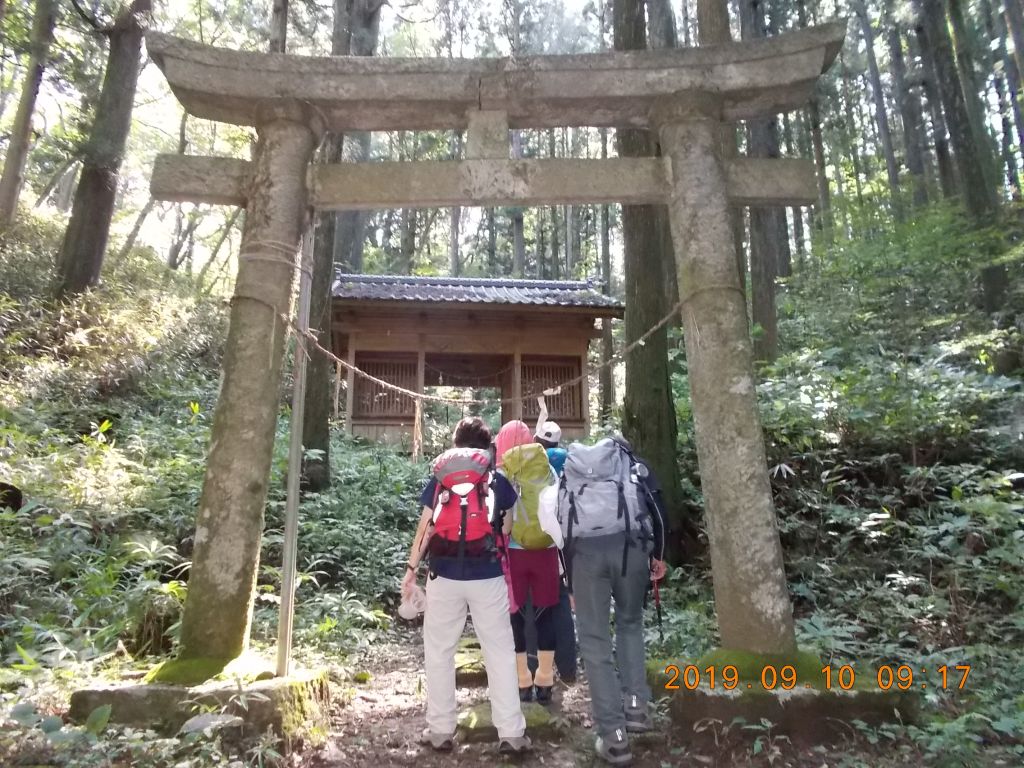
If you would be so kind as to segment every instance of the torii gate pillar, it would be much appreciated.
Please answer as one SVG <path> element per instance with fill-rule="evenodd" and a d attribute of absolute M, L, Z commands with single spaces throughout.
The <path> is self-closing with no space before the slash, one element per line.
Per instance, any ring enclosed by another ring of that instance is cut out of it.
<path fill-rule="evenodd" d="M 248 639 L 275 429 L 283 358 L 295 265 L 307 208 L 306 168 L 322 132 L 322 120 L 312 108 L 294 101 L 260 113 L 257 128 L 259 139 L 253 166 L 236 285 L 232 299 L 222 387 L 214 414 L 211 443 L 197 519 L 194 554 L 182 629 L 181 659 L 208 660 L 210 665 L 225 664 L 243 651 Z"/>
<path fill-rule="evenodd" d="M 755 386 L 752 348 L 746 320 L 745 301 L 735 264 L 735 247 L 729 205 L 726 168 L 722 156 L 721 98 L 713 94 L 689 91 L 653 116 L 664 153 L 671 163 L 669 207 L 690 382 L 701 483 L 706 502 L 715 602 L 723 647 L 772 654 L 786 653 L 796 649 L 792 609 L 785 580 L 782 551 L 769 481 Z"/>

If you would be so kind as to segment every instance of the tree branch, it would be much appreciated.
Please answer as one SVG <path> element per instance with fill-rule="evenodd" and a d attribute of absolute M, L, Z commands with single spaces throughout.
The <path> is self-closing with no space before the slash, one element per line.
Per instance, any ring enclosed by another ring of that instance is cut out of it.
<path fill-rule="evenodd" d="M 80 17 L 96 32 L 101 33 L 105 31 L 103 27 L 98 22 L 95 17 L 90 14 L 84 9 L 80 3 L 80 0 L 71 0 L 72 5 Z"/>

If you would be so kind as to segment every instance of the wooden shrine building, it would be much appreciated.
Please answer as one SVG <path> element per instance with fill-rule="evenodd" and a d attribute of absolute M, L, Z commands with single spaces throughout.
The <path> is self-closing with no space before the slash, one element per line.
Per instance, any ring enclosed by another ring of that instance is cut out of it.
<path fill-rule="evenodd" d="M 332 334 L 335 354 L 374 377 L 419 393 L 434 385 L 499 389 L 501 399 L 514 398 L 518 401 L 502 403 L 501 422 L 516 418 L 535 421 L 539 408 L 534 397 L 518 400 L 586 373 L 590 340 L 601 334 L 595 321 L 623 317 L 623 304 L 584 282 L 468 278 L 361 275 L 339 275 L 333 285 Z M 345 416 L 352 433 L 366 438 L 411 443 L 415 418 L 414 400 L 348 372 Z M 589 431 L 589 393 L 586 379 L 547 399 L 550 416 L 559 422 L 565 439 L 580 439 Z"/>

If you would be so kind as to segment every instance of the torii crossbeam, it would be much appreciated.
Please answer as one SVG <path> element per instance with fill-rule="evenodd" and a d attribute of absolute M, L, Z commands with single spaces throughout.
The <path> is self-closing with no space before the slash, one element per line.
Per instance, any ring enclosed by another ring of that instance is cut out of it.
<path fill-rule="evenodd" d="M 731 204 L 809 204 L 816 199 L 813 168 L 803 160 L 722 159 L 722 125 L 739 120 L 770 116 L 803 106 L 840 49 L 847 25 L 838 22 L 769 39 L 704 48 L 566 56 L 468 60 L 311 57 L 229 51 L 150 32 L 147 47 L 183 106 L 192 116 L 255 127 L 260 138 L 253 161 L 161 155 L 151 183 L 154 198 L 245 205 L 247 213 L 226 347 L 223 385 L 215 414 L 209 460 L 198 514 L 193 564 L 183 625 L 181 657 L 230 660 L 247 642 L 276 417 L 285 335 L 282 315 L 289 306 L 300 231 L 310 209 L 613 202 L 667 204 L 677 265 L 702 485 L 707 504 L 715 596 L 723 647 L 778 654 L 794 648 L 793 625 L 756 401 L 750 343 L 729 215 Z M 467 129 L 465 159 L 442 162 L 309 165 L 323 131 Z M 511 160 L 509 130 L 556 126 L 642 127 L 658 131 L 663 157 L 596 160 Z"/>
<path fill-rule="evenodd" d="M 317 209 L 362 209 L 467 205 L 547 205 L 573 203 L 663 203 L 670 191 L 665 161 L 655 158 L 509 160 L 508 128 L 571 126 L 650 127 L 653 108 L 682 91 L 701 90 L 718 94 L 724 120 L 746 119 L 795 109 L 807 101 L 820 74 L 836 56 L 846 26 L 835 23 L 779 37 L 725 46 L 641 52 L 474 60 L 343 57 L 307 57 L 222 50 L 151 32 L 147 48 L 185 108 L 194 116 L 241 125 L 256 125 L 276 108 L 300 102 L 314 109 L 327 131 L 468 128 L 466 159 L 459 161 L 316 165 L 309 169 L 310 204 Z M 252 163 L 236 159 L 161 155 L 157 160 L 150 188 L 155 199 L 245 205 Z M 816 201 L 814 168 L 809 161 L 737 158 L 727 164 L 729 200 L 742 205 L 802 205 Z"/>

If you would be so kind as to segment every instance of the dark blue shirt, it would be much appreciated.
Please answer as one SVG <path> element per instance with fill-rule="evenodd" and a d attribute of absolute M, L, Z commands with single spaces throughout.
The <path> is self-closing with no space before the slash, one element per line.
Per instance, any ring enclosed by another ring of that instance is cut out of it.
<path fill-rule="evenodd" d="M 503 576 L 501 564 L 495 556 L 473 557 L 466 555 L 461 561 L 457 558 L 439 557 L 431 557 L 430 562 L 431 573 L 446 578 L 457 580 L 477 580 L 495 578 Z M 500 515 L 514 507 L 518 499 L 515 489 L 503 475 L 494 472 L 490 486 L 494 496 L 494 508 L 496 513 Z M 421 493 L 421 506 L 433 508 L 437 489 L 437 478 L 431 477 Z"/>

